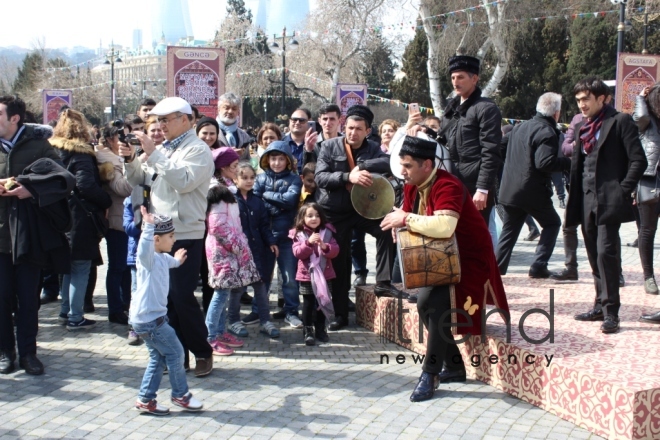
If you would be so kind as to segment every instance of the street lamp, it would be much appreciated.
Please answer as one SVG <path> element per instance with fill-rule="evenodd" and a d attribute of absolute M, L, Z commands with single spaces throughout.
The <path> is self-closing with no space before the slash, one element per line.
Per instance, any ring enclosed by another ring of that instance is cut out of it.
<path fill-rule="evenodd" d="M 648 32 L 649 22 L 650 22 L 660 18 L 660 13 L 650 14 L 646 11 L 643 17 L 637 16 L 632 16 L 633 19 L 639 22 L 643 23 L 644 27 L 643 42 L 643 47 L 642 54 L 648 54 L 647 45 Z"/>
<path fill-rule="evenodd" d="M 620 19 L 619 23 L 617 27 L 618 34 L 617 49 L 617 53 L 620 53 L 624 51 L 624 38 L 625 32 L 631 29 L 630 22 L 626 23 L 625 16 L 625 12 L 627 0 L 610 0 L 612 4 L 620 4 Z"/>
<path fill-rule="evenodd" d="M 115 50 L 114 43 L 112 43 L 112 47 L 111 51 L 106 54 L 106 60 L 103 64 L 110 65 L 111 75 L 111 120 L 114 120 L 116 116 L 115 114 L 116 100 L 115 92 L 114 69 L 114 64 L 123 62 L 119 56 L 119 52 Z"/>
<path fill-rule="evenodd" d="M 291 38 L 289 41 L 289 50 L 294 50 L 298 48 L 299 44 L 295 39 L 295 35 L 286 36 L 286 27 L 284 27 L 281 38 L 276 36 L 275 34 L 273 38 L 275 40 L 268 46 L 271 52 L 278 54 L 282 56 L 282 87 L 281 116 L 287 115 L 286 114 L 285 98 L 286 92 L 285 88 L 286 80 L 286 66 L 285 62 L 286 50 L 286 39 Z M 282 41 L 282 46 L 281 50 L 276 40 L 281 39 Z"/>

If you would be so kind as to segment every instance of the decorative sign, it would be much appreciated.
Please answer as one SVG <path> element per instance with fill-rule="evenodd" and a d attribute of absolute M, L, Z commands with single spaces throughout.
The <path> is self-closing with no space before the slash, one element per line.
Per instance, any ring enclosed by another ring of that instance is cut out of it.
<path fill-rule="evenodd" d="M 635 54 L 627 53 L 620 53 L 618 57 L 616 83 L 615 105 L 617 110 L 631 114 L 634 110 L 636 96 L 646 87 L 652 86 L 660 77 L 660 56 L 656 55 Z"/>
<path fill-rule="evenodd" d="M 341 113 L 340 124 L 341 122 L 342 131 L 345 124 L 347 110 L 354 105 L 366 105 L 367 101 L 368 91 L 367 93 L 368 85 L 366 84 L 337 84 L 336 89 L 336 104 L 340 107 Z"/>
<path fill-rule="evenodd" d="M 221 48 L 205 48 L 168 46 L 167 51 L 167 96 L 177 96 L 184 99 L 199 110 L 202 115 L 213 118 L 217 116 L 217 100 L 225 91 L 225 50 Z"/>
<path fill-rule="evenodd" d="M 57 121 L 59 112 L 62 107 L 66 105 L 67 106 L 72 107 L 73 90 L 48 90 L 44 89 L 42 93 L 43 105 L 43 123 L 47 125 L 51 121 Z"/>

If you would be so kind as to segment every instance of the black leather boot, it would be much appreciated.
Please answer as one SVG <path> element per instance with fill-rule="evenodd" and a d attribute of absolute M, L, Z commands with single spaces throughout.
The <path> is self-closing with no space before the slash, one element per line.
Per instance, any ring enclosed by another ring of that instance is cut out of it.
<path fill-rule="evenodd" d="M 432 398 L 434 394 L 435 389 L 439 386 L 439 378 L 437 374 L 422 372 L 419 381 L 410 397 L 410 402 L 419 402 L 428 400 Z"/>

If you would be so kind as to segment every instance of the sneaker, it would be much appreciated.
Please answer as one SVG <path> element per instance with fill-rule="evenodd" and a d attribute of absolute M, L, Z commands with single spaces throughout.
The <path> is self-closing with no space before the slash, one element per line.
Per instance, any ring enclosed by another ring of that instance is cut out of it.
<path fill-rule="evenodd" d="M 210 344 L 213 350 L 213 355 L 220 356 L 228 356 L 234 354 L 234 350 L 221 342 L 217 340 L 210 342 Z"/>
<path fill-rule="evenodd" d="M 65 325 L 66 324 L 68 323 L 68 315 L 65 313 L 60 313 L 58 316 L 58 322 Z"/>
<path fill-rule="evenodd" d="M 272 315 L 273 319 L 285 319 L 287 315 L 287 314 L 284 310 L 280 310 L 278 311 L 273 313 Z"/>
<path fill-rule="evenodd" d="M 158 416 L 168 415 L 170 412 L 169 408 L 163 407 L 159 405 L 155 399 L 150 400 L 150 401 L 145 403 L 138 399 L 135 404 L 135 408 L 142 413 L 146 413 Z"/>
<path fill-rule="evenodd" d="M 260 320 L 259 321 L 259 316 L 256 312 L 251 312 L 240 321 L 245 325 L 251 325 L 258 324 Z"/>
<path fill-rule="evenodd" d="M 68 321 L 66 327 L 68 331 L 72 331 L 85 330 L 92 328 L 96 325 L 96 321 L 84 318 L 82 320 L 78 322 Z"/>
<path fill-rule="evenodd" d="M 235 348 L 239 348 L 243 346 L 245 342 L 229 333 L 225 333 L 215 338 L 217 339 L 215 340 L 229 347 Z"/>
<path fill-rule="evenodd" d="M 646 279 L 644 285 L 646 294 L 652 294 L 657 295 L 659 292 L 659 290 L 655 280 L 653 277 L 649 277 L 651 278 Z"/>
<path fill-rule="evenodd" d="M 135 346 L 140 344 L 141 340 L 139 336 L 135 331 L 131 330 L 130 330 L 128 334 L 128 339 L 127 337 L 128 345 L 130 345 Z"/>
<path fill-rule="evenodd" d="M 270 321 L 267 321 L 267 322 L 260 326 L 260 332 L 270 337 L 271 338 L 277 338 L 280 336 L 280 332 L 278 328 Z"/>
<path fill-rule="evenodd" d="M 182 408 L 187 411 L 199 411 L 203 409 L 203 404 L 195 398 L 193 396 L 189 391 L 188 393 L 180 398 L 171 397 L 172 403 Z"/>
<path fill-rule="evenodd" d="M 247 330 L 243 324 L 239 321 L 230 325 L 228 329 L 228 332 L 236 336 L 243 337 L 248 337 L 249 335 L 248 331 Z"/>
<path fill-rule="evenodd" d="M 302 322 L 297 315 L 292 314 L 288 314 L 285 319 L 285 322 L 289 324 L 291 327 L 296 328 L 300 328 L 304 327 Z"/>

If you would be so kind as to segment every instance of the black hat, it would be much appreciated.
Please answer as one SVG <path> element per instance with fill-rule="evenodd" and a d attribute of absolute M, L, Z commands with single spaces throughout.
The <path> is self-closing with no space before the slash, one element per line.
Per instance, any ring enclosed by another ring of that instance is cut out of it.
<path fill-rule="evenodd" d="M 374 117 L 372 111 L 366 106 L 357 104 L 359 105 L 354 105 L 349 108 L 346 114 L 347 119 L 351 116 L 357 116 L 365 120 L 368 128 L 371 127 Z"/>
<path fill-rule="evenodd" d="M 457 71 L 462 71 L 478 75 L 480 68 L 480 63 L 479 59 L 470 56 L 462 55 L 457 55 L 449 58 L 449 72 L 450 74 Z"/>
<path fill-rule="evenodd" d="M 399 156 L 409 155 L 416 158 L 434 160 L 436 157 L 437 143 L 435 142 L 416 137 L 406 136 L 400 151 Z"/>
<path fill-rule="evenodd" d="M 203 127 L 207 125 L 214 125 L 218 134 L 220 131 L 218 122 L 215 119 L 208 117 L 205 116 L 198 121 L 196 125 L 196 133 L 199 134 L 199 133 Z"/>

